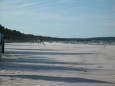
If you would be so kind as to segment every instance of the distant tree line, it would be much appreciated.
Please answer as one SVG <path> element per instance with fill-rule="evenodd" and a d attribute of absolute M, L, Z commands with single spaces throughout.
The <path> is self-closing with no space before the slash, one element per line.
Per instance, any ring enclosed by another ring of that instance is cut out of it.
<path fill-rule="evenodd" d="M 7 28 L 6 28 L 0 24 L 0 33 L 4 34 L 5 41 L 9 41 L 7 42 L 12 41 L 21 41 L 19 42 L 24 41 L 37 40 L 38 38 L 38 36 L 33 36 L 35 35 L 21 33 L 20 31 L 12 30 L 11 30 Z"/>
<path fill-rule="evenodd" d="M 13 30 L 9 30 L 11 29 L 6 28 L 0 24 L 0 33 L 4 34 L 5 40 L 7 42 L 17 42 L 15 41 L 20 42 L 29 42 L 27 41 L 31 42 L 35 42 L 40 39 L 40 40 L 45 41 L 52 42 L 56 41 L 54 42 L 70 42 L 77 43 L 75 42 L 80 43 L 102 43 L 100 42 L 105 43 L 110 43 L 115 42 L 115 37 L 104 37 L 90 38 L 60 38 L 54 37 L 42 36 L 38 36 L 30 34 L 26 34 L 22 33 L 19 31 Z"/>

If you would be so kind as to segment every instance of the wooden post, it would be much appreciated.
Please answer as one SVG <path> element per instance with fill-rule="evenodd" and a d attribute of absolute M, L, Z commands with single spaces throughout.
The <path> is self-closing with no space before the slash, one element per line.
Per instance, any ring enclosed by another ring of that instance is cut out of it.
<path fill-rule="evenodd" d="M 2 44 L 2 53 L 4 53 L 4 41 Z"/>

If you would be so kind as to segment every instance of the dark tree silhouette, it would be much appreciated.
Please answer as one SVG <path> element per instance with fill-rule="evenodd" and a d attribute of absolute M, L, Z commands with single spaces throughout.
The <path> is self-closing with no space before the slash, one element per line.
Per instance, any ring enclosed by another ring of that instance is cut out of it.
<path fill-rule="evenodd" d="M 27 41 L 25 42 L 30 41 L 30 42 L 34 41 L 38 41 L 38 40 L 42 43 L 45 41 L 51 42 L 54 41 L 59 42 L 57 41 L 68 42 L 72 42 L 75 41 L 73 42 L 83 43 L 87 43 L 91 42 L 98 43 L 102 42 L 106 43 L 110 43 L 115 42 L 115 37 L 103 37 L 89 38 L 58 38 L 54 37 L 42 36 L 38 36 L 30 34 L 26 34 L 22 33 L 19 31 L 13 30 L 9 30 L 11 29 L 6 28 L 0 24 L 0 33 L 4 34 L 5 41 L 7 42 L 12 41 L 10 42 L 14 41 L 23 42 Z"/>

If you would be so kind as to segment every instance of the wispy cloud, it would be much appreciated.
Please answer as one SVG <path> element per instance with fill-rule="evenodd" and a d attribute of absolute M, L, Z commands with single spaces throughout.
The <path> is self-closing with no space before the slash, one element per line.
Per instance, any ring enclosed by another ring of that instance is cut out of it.
<path fill-rule="evenodd" d="M 20 6 L 23 7 L 27 7 L 32 6 L 36 4 L 36 2 L 29 2 L 31 3 L 26 3 Z"/>
<path fill-rule="evenodd" d="M 59 27 L 64 29 L 67 28 L 85 28 L 89 29 L 89 28 L 93 29 L 94 28 L 98 29 L 103 28 L 114 28 L 115 26 L 115 16 L 114 18 L 115 12 L 115 7 L 112 2 L 115 1 L 115 0 L 77 0 L 2 0 L 2 2 L 0 4 L 0 16 L 2 19 L 0 20 L 1 22 L 4 20 L 6 24 L 8 19 L 10 21 L 14 20 L 14 21 L 9 23 L 14 23 L 16 22 L 21 25 L 23 20 L 25 23 L 23 27 L 25 27 L 29 26 L 29 24 L 32 26 L 32 25 L 37 28 L 37 27 L 44 28 L 48 28 L 48 26 L 51 28 L 55 28 Z"/>

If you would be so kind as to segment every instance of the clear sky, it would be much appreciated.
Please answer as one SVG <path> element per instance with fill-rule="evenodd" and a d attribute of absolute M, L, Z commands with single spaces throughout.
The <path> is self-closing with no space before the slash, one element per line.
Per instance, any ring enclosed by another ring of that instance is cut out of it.
<path fill-rule="evenodd" d="M 0 24 L 10 29 L 14 29 L 22 32 L 28 34 L 40 35 L 47 36 L 55 37 L 74 38 L 81 38 L 98 37 L 102 37 L 115 36 L 115 0 L 0 0 Z"/>

